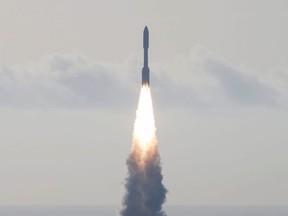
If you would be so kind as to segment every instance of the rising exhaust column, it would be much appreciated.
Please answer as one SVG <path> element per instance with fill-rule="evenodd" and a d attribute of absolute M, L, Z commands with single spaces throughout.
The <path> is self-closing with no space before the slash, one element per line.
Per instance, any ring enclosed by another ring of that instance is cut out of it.
<path fill-rule="evenodd" d="M 147 26 L 145 26 L 143 34 L 143 40 L 144 56 L 144 65 L 142 71 L 142 85 L 150 85 L 149 76 L 150 71 L 148 65 L 148 56 L 149 40 L 149 32 Z"/>

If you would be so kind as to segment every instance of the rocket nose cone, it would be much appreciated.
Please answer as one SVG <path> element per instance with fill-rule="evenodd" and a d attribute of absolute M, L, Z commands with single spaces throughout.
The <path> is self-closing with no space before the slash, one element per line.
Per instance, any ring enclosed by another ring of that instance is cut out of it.
<path fill-rule="evenodd" d="M 148 49 L 149 47 L 149 32 L 147 26 L 145 26 L 143 34 L 143 47 Z"/>

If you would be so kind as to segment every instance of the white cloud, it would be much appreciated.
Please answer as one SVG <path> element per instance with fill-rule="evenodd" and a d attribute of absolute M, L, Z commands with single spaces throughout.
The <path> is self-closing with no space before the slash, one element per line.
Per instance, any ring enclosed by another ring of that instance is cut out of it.
<path fill-rule="evenodd" d="M 156 79 L 159 85 L 159 99 L 165 97 L 166 90 L 170 93 L 166 96 L 170 98 L 170 103 L 174 100 L 174 104 L 180 106 L 206 107 L 249 106 L 287 106 L 288 98 L 288 74 L 280 73 L 272 70 L 266 73 L 262 73 L 245 68 L 232 66 L 224 59 L 217 57 L 200 47 L 195 47 L 191 52 L 190 57 L 181 56 L 177 57 L 175 61 L 166 67 L 165 72 L 161 72 Z M 169 79 L 162 75 L 169 73 Z"/>
<path fill-rule="evenodd" d="M 117 108 L 126 107 L 136 102 L 139 89 L 141 66 L 141 61 L 134 56 L 130 57 L 122 64 L 118 64 L 103 62 L 97 62 L 83 56 L 75 54 L 56 54 L 41 59 L 39 62 L 29 63 L 20 65 L 4 66 L 0 71 L 0 106 L 13 107 L 64 107 L 75 108 L 80 107 Z M 203 108 L 225 106 L 283 106 L 287 105 L 288 75 L 281 71 L 273 71 L 263 74 L 231 66 L 225 60 L 217 58 L 200 47 L 196 47 L 188 57 L 178 56 L 174 62 L 165 65 L 157 64 L 151 64 L 151 79 L 152 89 L 158 104 L 165 107 L 199 107 Z"/>
<path fill-rule="evenodd" d="M 120 78 L 121 66 L 98 62 L 95 62 L 85 57 L 76 54 L 60 55 L 57 54 L 43 58 L 40 62 L 31 64 L 8 66 L 2 68 L 0 74 L 1 106 L 24 107 L 88 107 L 111 107 L 128 103 L 127 96 L 131 95 L 130 91 L 129 83 Z"/>

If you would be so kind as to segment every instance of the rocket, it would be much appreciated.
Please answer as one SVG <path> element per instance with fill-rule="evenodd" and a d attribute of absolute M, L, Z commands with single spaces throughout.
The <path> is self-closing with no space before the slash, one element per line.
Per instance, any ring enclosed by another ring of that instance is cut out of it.
<path fill-rule="evenodd" d="M 147 26 L 145 26 L 143 33 L 143 40 L 144 56 L 144 65 L 142 71 L 142 85 L 150 85 L 149 77 L 150 71 L 148 65 L 148 56 L 149 40 L 149 32 Z"/>

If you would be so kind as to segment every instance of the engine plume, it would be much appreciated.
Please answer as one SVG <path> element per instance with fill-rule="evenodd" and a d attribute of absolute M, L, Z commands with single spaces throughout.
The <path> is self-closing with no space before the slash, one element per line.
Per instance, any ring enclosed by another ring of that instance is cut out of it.
<path fill-rule="evenodd" d="M 121 216 L 162 216 L 166 214 L 162 209 L 162 205 L 166 198 L 166 189 L 162 183 L 163 175 L 162 176 L 160 157 L 158 153 L 156 131 L 151 95 L 149 85 L 144 84 L 141 89 L 137 112 L 134 126 L 131 152 L 127 160 L 128 174 L 126 181 L 126 194 L 123 201 L 124 208 L 121 212 Z"/>

